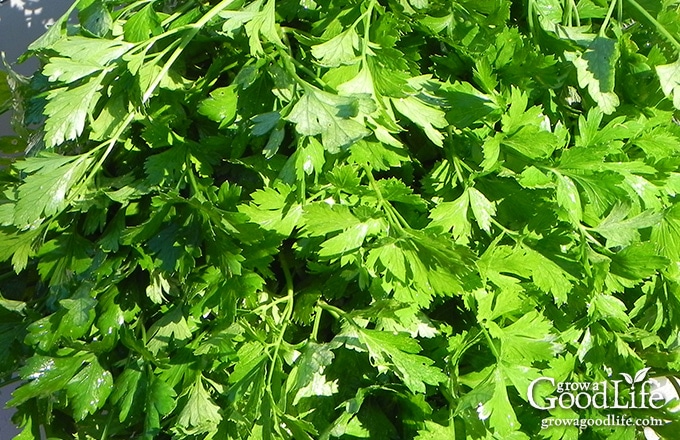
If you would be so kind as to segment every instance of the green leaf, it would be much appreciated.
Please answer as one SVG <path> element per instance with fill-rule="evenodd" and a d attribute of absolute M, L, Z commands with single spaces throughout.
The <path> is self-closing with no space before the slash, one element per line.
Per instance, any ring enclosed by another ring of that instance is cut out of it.
<path fill-rule="evenodd" d="M 355 225 L 345 230 L 331 238 L 323 242 L 318 253 L 320 257 L 333 258 L 339 257 L 356 251 L 363 245 L 365 239 L 369 236 L 380 232 L 383 228 L 383 223 L 377 219 L 370 219 Z"/>
<path fill-rule="evenodd" d="M 399 166 L 402 162 L 406 161 L 406 152 L 399 146 L 395 146 L 391 144 L 384 144 L 381 142 L 372 142 L 364 140 L 360 140 L 350 147 L 351 161 L 357 164 L 368 166 L 374 170 L 386 170 L 392 167 Z M 376 137 L 379 137 L 376 131 Z"/>
<path fill-rule="evenodd" d="M 77 2 L 73 2 L 72 6 L 48 28 L 46 32 L 28 46 L 28 51 L 38 51 L 45 48 L 52 47 L 54 43 L 58 41 L 66 35 L 65 26 L 70 14 L 77 5 Z"/>
<path fill-rule="evenodd" d="M 49 61 L 43 69 L 43 74 L 47 75 L 49 80 L 54 82 L 58 81 L 68 83 L 76 81 L 102 70 L 103 66 L 93 62 L 87 61 L 75 61 L 69 58 L 55 57 L 49 59 Z"/>
<path fill-rule="evenodd" d="M 28 381 L 17 389 L 12 393 L 13 397 L 7 404 L 11 406 L 16 406 L 21 404 L 34 397 L 46 397 L 65 388 L 90 355 L 81 353 L 74 356 L 64 357 L 54 357 L 35 355 L 28 359 L 25 366 L 21 368 L 20 373 L 22 378 Z"/>
<path fill-rule="evenodd" d="M 651 240 L 658 249 L 660 254 L 668 258 L 672 261 L 680 261 L 680 205 L 675 204 L 663 213 L 661 221 L 652 227 Z"/>
<path fill-rule="evenodd" d="M 129 113 L 126 100 L 122 94 L 118 94 L 110 97 L 106 102 L 105 106 L 94 121 L 90 124 L 91 132 L 89 135 L 92 140 L 104 141 L 109 138 L 122 128 Z"/>
<path fill-rule="evenodd" d="M 252 222 L 267 230 L 272 230 L 284 236 L 289 236 L 302 216 L 303 212 L 301 207 L 288 201 L 288 197 L 292 191 L 291 187 L 281 183 L 275 188 L 268 188 L 256 192 L 252 194 L 253 203 L 246 205 L 239 206 L 239 211 L 247 215 Z"/>
<path fill-rule="evenodd" d="M 680 58 L 676 62 L 669 64 L 655 66 L 655 69 L 659 79 L 662 91 L 666 97 L 672 100 L 674 107 L 680 109 Z"/>
<path fill-rule="evenodd" d="M 71 88 L 65 87 L 51 90 L 47 95 L 48 102 L 45 106 L 45 114 L 47 118 L 45 125 L 45 142 L 48 147 L 55 147 L 67 141 L 72 140 L 81 135 L 85 127 L 86 119 L 99 98 L 99 91 L 102 85 L 102 76 L 88 78 L 89 79 L 81 85 Z"/>
<path fill-rule="evenodd" d="M 631 323 L 631 322 L 626 309 L 626 305 L 619 299 L 613 296 L 604 294 L 597 294 L 590 302 L 588 311 L 590 316 L 595 319 L 600 319 L 607 322 L 613 330 L 620 331 L 625 331 Z"/>
<path fill-rule="evenodd" d="M 390 274 L 398 280 L 405 284 L 408 283 L 408 274 L 406 265 L 407 261 L 407 257 L 400 244 L 395 242 L 396 243 L 390 243 L 372 250 L 370 252 L 366 262 L 369 267 L 373 267 L 375 271 L 378 260 L 382 266 L 382 269 L 377 269 L 381 272 L 386 272 Z"/>
<path fill-rule="evenodd" d="M 505 382 L 505 378 L 501 368 L 496 368 L 490 377 L 490 382 L 494 384 L 492 387 L 492 393 L 489 399 L 487 400 L 476 409 L 481 420 L 489 420 L 489 424 L 498 435 L 508 438 L 512 432 L 516 431 L 521 427 L 514 409 L 509 399 Z"/>
<path fill-rule="evenodd" d="M 470 83 L 464 82 L 457 82 L 452 85 L 445 88 L 444 91 L 447 101 L 451 108 L 447 110 L 446 117 L 449 122 L 458 128 L 464 128 L 470 126 L 498 109 L 497 105 L 493 101 L 490 97 L 474 88 Z"/>
<path fill-rule="evenodd" d="M 106 401 L 113 389 L 113 381 L 111 373 L 105 369 L 95 360 L 87 365 L 74 376 L 70 380 L 66 386 L 67 395 L 73 404 L 74 418 L 78 421 L 85 419 L 88 415 L 93 414 L 104 405 Z"/>
<path fill-rule="evenodd" d="M 279 36 L 275 18 L 275 4 L 274 0 L 268 0 L 260 12 L 254 15 L 252 19 L 244 26 L 249 36 L 249 41 L 251 53 L 256 54 L 263 54 L 264 52 L 261 42 L 260 36 L 279 47 L 285 47 Z M 254 3 L 261 4 L 261 0 Z"/>
<path fill-rule="evenodd" d="M 427 137 L 436 145 L 442 148 L 444 136 L 438 129 L 445 128 L 448 124 L 445 113 L 441 110 L 426 104 L 425 102 L 413 96 L 409 96 L 404 98 L 392 98 L 391 101 L 396 110 L 423 130 Z"/>
<path fill-rule="evenodd" d="M 649 242 L 644 242 L 629 246 L 611 256 L 612 261 L 611 268 L 612 274 L 631 280 L 639 280 L 650 277 L 667 266 L 668 260 L 664 257 L 657 255 L 654 244 Z"/>
<path fill-rule="evenodd" d="M 214 432 L 222 418 L 219 407 L 212 400 L 210 394 L 205 388 L 200 374 L 193 384 L 188 390 L 186 395 L 188 399 L 178 416 L 178 423 L 184 430 L 187 434 L 197 434 Z"/>
<path fill-rule="evenodd" d="M 624 205 L 616 205 L 605 219 L 596 227 L 592 229 L 607 239 L 606 247 L 610 248 L 617 247 L 624 247 L 640 240 L 639 230 L 656 225 L 661 219 L 661 215 L 650 211 L 646 211 L 627 219 L 630 209 Z"/>
<path fill-rule="evenodd" d="M 361 223 L 359 219 L 351 213 L 348 207 L 341 205 L 333 205 L 323 202 L 310 204 L 305 207 L 303 218 L 305 226 L 305 232 L 313 236 L 324 236 L 329 233 L 351 228 Z"/>
<path fill-rule="evenodd" d="M 322 66 L 329 67 L 336 67 L 343 64 L 353 64 L 359 61 L 355 51 L 359 49 L 360 41 L 356 29 L 352 27 L 325 42 L 312 47 L 312 53 Z"/>
<path fill-rule="evenodd" d="M 480 228 L 490 234 L 491 219 L 495 216 L 496 212 L 495 205 L 491 202 L 480 192 L 475 188 L 469 188 L 468 195 L 472 212 Z"/>
<path fill-rule="evenodd" d="M 234 120 L 236 116 L 238 100 L 238 96 L 236 92 L 236 85 L 215 89 L 210 93 L 210 97 L 200 103 L 198 108 L 198 112 L 212 120 L 219 123 L 220 129 L 229 126 Z"/>
<path fill-rule="evenodd" d="M 552 133 L 544 130 L 536 126 L 524 126 L 517 132 L 501 140 L 502 144 L 511 148 L 526 157 L 532 159 L 545 158 L 550 156 L 559 145 L 559 139 Z"/>
<path fill-rule="evenodd" d="M 92 161 L 89 155 L 73 156 L 64 156 L 45 153 L 40 156 L 15 164 L 17 168 L 27 173 L 31 173 L 18 188 L 19 198 L 15 206 L 13 223 L 19 227 L 23 227 L 34 224 L 45 216 L 48 217 L 58 213 L 68 205 L 73 185 L 80 181 L 88 170 Z"/>
<path fill-rule="evenodd" d="M 68 58 L 75 62 L 87 64 L 90 63 L 105 66 L 114 61 L 118 60 L 127 52 L 134 47 L 134 44 L 129 43 L 119 40 L 99 39 L 75 35 L 57 41 L 50 46 L 50 50 L 55 52 L 62 58 Z"/>
<path fill-rule="evenodd" d="M 534 166 L 530 166 L 523 170 L 518 179 L 518 181 L 523 187 L 528 188 L 544 188 L 551 187 L 553 182 L 547 175 Z"/>
<path fill-rule="evenodd" d="M 157 321 L 153 324 L 149 330 L 150 339 L 148 344 L 148 348 L 152 353 L 156 354 L 160 349 L 165 347 L 172 342 L 181 344 L 191 338 L 192 332 L 185 317 L 183 316 L 181 307 L 175 307 L 165 314 Z"/>
<path fill-rule="evenodd" d="M 123 423 L 131 417 L 135 417 L 144 410 L 143 402 L 146 393 L 147 381 L 146 377 L 142 372 L 138 365 L 132 364 L 126 368 L 116 379 L 114 389 L 111 395 L 111 401 L 119 407 L 118 420 Z"/>
<path fill-rule="evenodd" d="M 154 9 L 151 2 L 140 10 L 131 15 L 130 17 L 123 26 L 124 34 L 126 40 L 135 43 L 147 40 L 151 36 L 159 35 L 162 31 L 160 18 Z"/>
<path fill-rule="evenodd" d="M 88 333 L 95 317 L 95 309 L 97 302 L 94 298 L 88 297 L 86 291 L 78 297 L 71 299 L 64 299 L 60 301 L 60 304 L 66 311 L 59 324 L 59 332 L 63 335 L 76 339 L 81 337 Z"/>
<path fill-rule="evenodd" d="M 18 273 L 25 269 L 28 263 L 29 258 L 35 256 L 36 252 L 35 245 L 35 240 L 39 237 L 41 229 L 37 228 L 30 232 L 25 232 L 21 233 L 17 231 L 9 232 L 0 228 L 0 261 L 5 261 L 11 258 L 14 271 Z"/>
<path fill-rule="evenodd" d="M 344 333 L 338 338 L 341 340 L 350 341 L 355 338 L 368 352 L 374 366 L 380 371 L 393 371 L 413 393 L 425 393 L 427 384 L 436 385 L 448 379 L 437 367 L 432 366 L 433 361 L 426 357 L 418 355 L 421 349 L 420 345 L 407 334 L 386 332 L 375 330 L 345 329 Z"/>
<path fill-rule="evenodd" d="M 439 229 L 446 232 L 451 231 L 457 243 L 466 243 L 471 233 L 471 225 L 468 219 L 468 210 L 470 203 L 469 191 L 465 191 L 459 198 L 452 202 L 442 202 L 432 209 L 429 215 L 432 221 L 429 226 L 436 230 Z"/>
<path fill-rule="evenodd" d="M 568 177 L 560 174 L 555 174 L 557 181 L 557 186 L 556 195 L 558 205 L 563 208 L 566 212 L 567 217 L 572 224 L 576 225 L 580 224 L 583 214 L 580 195 L 575 183 Z"/>
<path fill-rule="evenodd" d="M 298 149 L 296 160 L 296 167 L 298 171 L 298 179 L 303 180 L 305 175 L 311 175 L 315 173 L 321 173 L 325 162 L 324 147 L 314 138 L 309 138 L 308 144 Z"/>
<path fill-rule="evenodd" d="M 501 358 L 508 362 L 528 366 L 535 362 L 552 359 L 560 348 L 555 342 L 556 337 L 551 334 L 552 324 L 543 316 L 534 310 L 525 314 L 512 324 L 502 328 L 498 326 L 493 322 L 489 322 L 489 331 L 491 335 L 501 341 Z"/>
<path fill-rule="evenodd" d="M 103 37 L 109 33 L 113 24 L 113 19 L 106 5 L 99 2 L 92 2 L 91 4 L 79 12 L 79 19 L 84 30 L 97 37 Z"/>
<path fill-rule="evenodd" d="M 296 362 L 296 367 L 289 377 L 294 380 L 291 391 L 294 392 L 293 405 L 297 405 L 300 399 L 308 397 L 331 396 L 338 392 L 338 385 L 337 380 L 329 381 L 324 374 L 324 369 L 333 363 L 334 355 L 328 345 L 322 345 L 311 342 L 305 346 L 303 353 Z"/>
<path fill-rule="evenodd" d="M 148 389 L 145 404 L 145 428 L 147 436 L 153 436 L 160 431 L 161 425 L 161 418 L 171 413 L 174 409 L 176 405 L 175 396 L 176 398 L 176 392 L 168 383 L 154 376 Z"/>
<path fill-rule="evenodd" d="M 364 125 L 353 118 L 358 114 L 358 102 L 350 98 L 338 96 L 312 87 L 306 87 L 304 96 L 293 107 L 287 119 L 296 124 L 297 133 L 307 136 L 321 135 L 322 143 L 325 149 L 333 154 L 361 139 L 369 135 L 370 131 Z"/>
<path fill-rule="evenodd" d="M 637 146 L 643 150 L 648 155 L 655 158 L 661 158 L 666 156 L 671 151 L 680 151 L 680 141 L 676 135 L 662 127 L 657 127 L 652 130 L 643 134 L 631 141 Z"/>
<path fill-rule="evenodd" d="M 579 85 L 583 89 L 587 89 L 589 94 L 605 114 L 609 114 L 613 113 L 620 103 L 619 98 L 614 91 L 616 66 L 620 53 L 616 41 L 605 37 L 597 37 L 592 42 L 585 52 L 572 61 L 576 67 Z"/>
<path fill-rule="evenodd" d="M 447 438 L 455 438 L 455 430 L 453 425 L 445 426 L 439 424 L 426 419 L 425 424 L 425 429 L 419 430 L 418 435 L 414 440 L 437 440 Z"/>
<path fill-rule="evenodd" d="M 565 304 L 568 299 L 568 294 L 572 291 L 573 287 L 572 282 L 575 281 L 574 277 L 567 272 L 553 260 L 534 250 L 524 247 L 524 264 L 530 267 L 533 281 L 536 286 L 544 292 L 553 294 L 557 304 Z"/>

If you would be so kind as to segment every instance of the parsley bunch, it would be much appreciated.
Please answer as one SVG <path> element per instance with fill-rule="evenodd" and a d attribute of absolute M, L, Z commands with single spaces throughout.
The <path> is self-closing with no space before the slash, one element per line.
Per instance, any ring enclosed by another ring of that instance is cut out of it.
<path fill-rule="evenodd" d="M 600 0 L 79 0 L 25 54 L 41 59 L 40 71 L 25 79 L 6 68 L 0 85 L 0 110 L 15 109 L 18 137 L 0 139 L 0 146 L 19 145 L 28 153 L 0 170 L 0 344 L 5 348 L 0 375 L 22 383 L 12 396 L 21 440 L 42 438 L 115 439 L 576 439 L 641 439 L 641 427 L 541 427 L 542 418 L 606 417 L 599 408 L 542 410 L 529 405 L 528 384 L 539 376 L 574 382 L 597 382 L 646 368 L 655 376 L 673 376 L 680 367 L 680 131 L 676 117 L 680 104 L 680 10 L 676 1 Z M 653 415 L 674 422 L 655 431 L 673 439 L 676 415 L 664 408 Z M 631 408 L 616 414 L 640 417 L 649 413 Z"/>

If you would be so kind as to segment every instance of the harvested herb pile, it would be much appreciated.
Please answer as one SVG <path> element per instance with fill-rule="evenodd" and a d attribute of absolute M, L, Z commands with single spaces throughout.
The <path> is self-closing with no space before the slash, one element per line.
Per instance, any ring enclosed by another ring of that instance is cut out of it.
<path fill-rule="evenodd" d="M 163 1 L 79 0 L 70 11 L 76 22 L 62 18 L 28 50 L 43 66 L 28 82 L 7 70 L 0 91 L 0 108 L 14 107 L 26 156 L 0 172 L 0 370 L 7 381 L 19 374 L 23 381 L 13 398 L 22 439 L 55 438 L 138 439 L 634 439 L 643 436 L 637 427 L 541 428 L 543 418 L 606 417 L 598 408 L 542 411 L 528 404 L 527 385 L 541 375 L 569 382 L 598 382 L 651 367 L 650 376 L 673 375 L 680 369 L 680 128 L 674 116 L 680 107 L 680 13 L 676 1 L 624 0 L 349 0 Z M 645 417 L 650 411 L 630 409 L 615 414 Z M 673 424 L 655 430 L 675 437 L 679 429 Z M 669 420 L 676 417 L 662 409 L 652 415 Z"/>

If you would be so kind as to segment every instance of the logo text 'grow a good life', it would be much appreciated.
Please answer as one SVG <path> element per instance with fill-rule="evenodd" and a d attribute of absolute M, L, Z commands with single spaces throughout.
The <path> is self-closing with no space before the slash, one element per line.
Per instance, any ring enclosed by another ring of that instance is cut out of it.
<path fill-rule="evenodd" d="M 527 394 L 530 405 L 537 409 L 544 410 L 549 410 L 557 408 L 569 409 L 573 408 L 584 409 L 588 408 L 605 409 L 660 409 L 666 402 L 664 395 L 656 390 L 658 386 L 655 379 L 644 380 L 650 368 L 646 368 L 639 371 L 634 376 L 624 373 L 620 373 L 624 380 L 615 380 L 596 382 L 556 382 L 554 378 L 548 377 L 539 377 L 530 383 Z M 555 388 L 555 393 L 542 399 L 544 403 L 538 402 L 534 393 L 536 388 L 547 384 Z"/>

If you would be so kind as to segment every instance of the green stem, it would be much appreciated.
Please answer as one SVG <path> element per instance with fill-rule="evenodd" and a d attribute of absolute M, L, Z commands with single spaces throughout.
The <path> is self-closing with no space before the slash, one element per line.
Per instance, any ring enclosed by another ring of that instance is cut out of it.
<path fill-rule="evenodd" d="M 490 221 L 491 223 L 500 229 L 506 234 L 514 238 L 514 237 L 521 236 L 521 233 L 516 231 L 511 230 L 507 228 L 492 217 L 491 216 Z"/>
<path fill-rule="evenodd" d="M 293 312 L 294 290 L 292 275 L 285 256 L 282 253 L 280 260 L 286 284 L 286 296 L 287 302 L 278 336 L 274 346 L 274 350 L 272 358 L 272 365 L 268 373 L 267 382 L 267 388 L 271 394 L 271 386 L 280 348 L 284 340 L 285 333 Z"/>
<path fill-rule="evenodd" d="M 365 13 L 363 14 L 364 34 L 362 45 L 362 59 L 364 63 L 366 62 L 369 43 L 370 43 L 370 26 L 372 15 L 373 9 L 376 1 L 371 1 Z"/>
<path fill-rule="evenodd" d="M 587 229 L 591 229 L 586 227 L 581 226 L 580 228 L 581 232 L 583 235 L 583 237 L 587 238 L 590 242 L 597 245 L 604 249 L 605 248 L 606 248 L 601 242 L 590 233 Z"/>
<path fill-rule="evenodd" d="M 319 301 L 317 306 L 328 312 L 337 319 L 342 319 L 346 321 L 356 328 L 361 328 L 345 311 L 329 304 L 324 301 Z"/>
<path fill-rule="evenodd" d="M 176 61 L 196 35 L 207 23 L 215 17 L 235 0 L 223 0 L 204 15 L 202 18 L 192 25 L 190 30 L 182 39 L 180 44 L 170 57 L 142 97 L 142 103 L 146 103 L 174 63 Z"/>
<path fill-rule="evenodd" d="M 311 339 L 316 342 L 318 341 L 318 334 L 320 325 L 320 321 L 322 312 L 322 308 L 321 307 L 317 305 L 315 308 L 315 315 L 312 332 Z"/>
<path fill-rule="evenodd" d="M 611 0 L 609 8 L 605 18 L 600 28 L 599 35 L 601 37 L 605 37 L 606 31 L 612 16 L 615 8 L 617 4 L 618 0 Z"/>
<path fill-rule="evenodd" d="M 224 0 L 214 7 L 199 20 L 188 27 L 191 31 L 183 38 L 162 69 L 154 79 L 145 92 L 142 98 L 143 105 L 148 100 L 159 85 L 163 78 L 169 71 L 173 64 L 202 27 L 206 25 L 209 21 L 235 0 Z M 82 188 L 85 188 L 94 178 L 97 173 L 102 167 L 105 161 L 122 135 L 132 122 L 136 116 L 136 112 L 130 112 L 123 122 L 113 135 L 109 141 L 100 144 L 97 149 L 106 145 L 106 149 L 101 157 L 86 178 L 77 186 L 75 191 L 70 191 L 71 195 L 69 202 L 72 202 Z M 168 36 L 169 33 L 167 33 L 162 36 Z M 103 70 L 102 75 L 107 72 Z"/>
<path fill-rule="evenodd" d="M 371 171 L 368 167 L 364 166 L 364 171 L 369 181 L 370 186 L 374 190 L 380 206 L 384 211 L 387 216 L 390 223 L 397 231 L 403 235 L 407 234 L 405 228 L 410 228 L 410 227 L 396 210 L 392 206 L 389 202 L 385 200 Z"/>
<path fill-rule="evenodd" d="M 535 36 L 534 31 L 534 0 L 528 0 L 527 5 L 527 21 L 529 28 L 530 33 L 534 36 Z"/>
<path fill-rule="evenodd" d="M 205 197 L 203 195 L 202 191 L 200 191 L 196 177 L 191 166 L 190 162 L 186 164 L 187 168 L 188 175 L 188 179 L 193 192 L 193 196 L 198 200 L 205 201 Z"/>
<path fill-rule="evenodd" d="M 376 0 L 371 0 L 366 10 L 350 25 L 349 29 L 353 29 L 357 27 L 361 22 L 365 20 L 368 15 L 369 21 L 370 24 L 370 17 L 372 13 L 372 11 L 376 2 Z"/>
<path fill-rule="evenodd" d="M 110 411 L 109 415 L 107 418 L 107 420 L 101 435 L 101 440 L 107 440 L 108 438 L 108 431 L 111 424 L 113 420 L 113 417 L 115 413 L 114 411 Z"/>
<path fill-rule="evenodd" d="M 501 359 L 500 354 L 490 335 L 487 330 L 484 326 L 480 324 L 480 327 L 494 356 L 499 360 Z"/>
<path fill-rule="evenodd" d="M 288 297 L 286 295 L 285 297 L 281 297 L 260 306 L 252 310 L 248 309 L 237 309 L 242 312 L 247 312 L 257 314 L 259 314 L 268 310 L 278 304 L 288 301 Z"/>
<path fill-rule="evenodd" d="M 562 24 L 566 26 L 572 26 L 573 24 L 573 2 L 570 0 L 568 0 L 565 7 L 564 15 L 563 17 Z"/>
<path fill-rule="evenodd" d="M 680 51 L 680 42 L 660 23 L 643 7 L 635 0 L 627 0 L 633 7 L 637 9 L 640 13 L 656 27 L 657 31 L 665 37 L 676 49 Z"/>
<path fill-rule="evenodd" d="M 278 50 L 284 61 L 289 61 L 289 63 L 283 63 L 287 67 L 287 71 L 294 78 L 303 89 L 308 83 L 297 74 L 296 68 L 307 74 L 325 90 L 335 91 L 335 89 L 322 80 L 317 73 L 314 72 L 302 63 L 283 50 Z"/>

